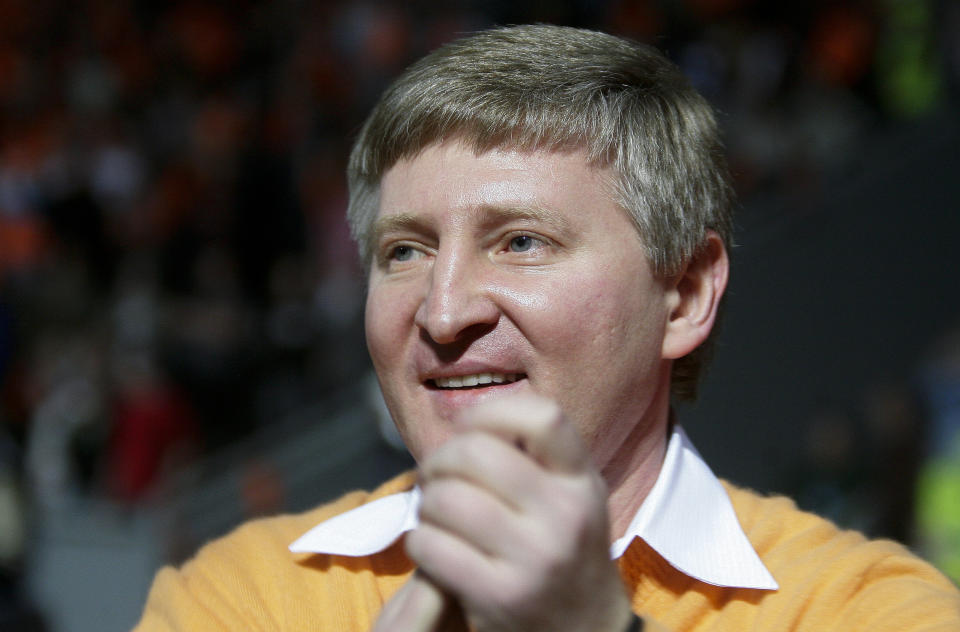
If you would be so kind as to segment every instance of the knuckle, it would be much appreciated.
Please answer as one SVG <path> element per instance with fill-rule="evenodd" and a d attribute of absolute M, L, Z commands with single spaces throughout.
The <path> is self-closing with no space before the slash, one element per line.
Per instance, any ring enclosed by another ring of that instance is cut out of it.
<path fill-rule="evenodd" d="M 450 439 L 435 452 L 433 456 L 424 463 L 422 470 L 426 478 L 430 478 L 457 473 L 476 471 L 483 468 L 485 463 L 484 438 L 480 433 L 469 432 Z"/>
<path fill-rule="evenodd" d="M 461 437 L 461 441 L 457 443 L 457 451 L 455 455 L 459 462 L 469 468 L 482 468 L 486 466 L 486 456 L 488 453 L 488 443 L 490 439 L 486 434 L 478 432 L 469 432 Z"/>
<path fill-rule="evenodd" d="M 450 515 L 461 510 L 464 491 L 457 488 L 462 487 L 456 481 L 442 480 L 433 482 L 424 488 L 420 508 L 420 515 L 422 519 L 429 520 L 434 517 Z"/>
<path fill-rule="evenodd" d="M 489 439 L 484 433 L 471 431 L 457 437 L 451 457 L 455 459 L 457 464 L 463 467 L 470 468 L 482 467 L 484 464 L 485 449 L 486 443 Z"/>
<path fill-rule="evenodd" d="M 408 557 L 415 562 L 422 563 L 424 551 L 429 550 L 429 544 L 424 542 L 425 536 L 424 531 L 419 528 L 408 532 L 405 536 L 404 547 Z"/>
<path fill-rule="evenodd" d="M 531 417 L 536 420 L 538 427 L 544 432 L 550 432 L 563 425 L 565 419 L 560 407 L 554 400 L 540 397 L 535 401 L 535 405 L 531 407 L 532 411 Z"/>

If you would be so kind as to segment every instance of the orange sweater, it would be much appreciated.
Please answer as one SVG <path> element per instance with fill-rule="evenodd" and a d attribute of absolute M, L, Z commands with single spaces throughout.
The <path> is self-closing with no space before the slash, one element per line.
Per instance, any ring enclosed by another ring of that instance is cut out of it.
<path fill-rule="evenodd" d="M 949 580 L 898 544 L 888 541 L 868 541 L 858 533 L 840 530 L 823 519 L 800 511 L 785 497 L 768 498 L 725 484 L 745 533 L 781 587 L 775 592 L 710 586 L 679 573 L 641 541 L 635 541 L 618 563 L 637 612 L 651 620 L 671 631 L 762 631 L 857 632 L 957 632 L 960 628 L 960 593 Z M 203 630 L 276 630 L 367 631 L 372 625 L 383 603 L 402 585 L 413 569 L 399 542 L 380 554 L 364 558 L 288 553 L 287 546 L 305 531 L 327 518 L 374 499 L 411 487 L 413 479 L 411 472 L 387 482 L 372 494 L 356 492 L 302 515 L 277 517 L 248 523 L 231 534 L 208 545 L 180 570 L 166 568 L 158 572 L 137 632 Z"/>

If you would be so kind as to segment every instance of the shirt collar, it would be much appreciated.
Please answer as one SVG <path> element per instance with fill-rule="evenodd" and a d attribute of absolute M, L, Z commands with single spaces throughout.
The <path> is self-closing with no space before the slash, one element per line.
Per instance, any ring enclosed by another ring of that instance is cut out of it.
<path fill-rule="evenodd" d="M 622 537 L 613 542 L 610 548 L 611 558 L 616 559 L 623 555 L 635 537 L 641 538 L 671 565 L 684 574 L 710 584 L 729 587 L 776 590 L 779 586 L 761 561 L 743 531 L 725 490 L 698 453 L 683 430 L 675 424 L 669 441 L 663 466 L 656 482 Z M 293 553 L 318 553 L 351 556 L 366 556 L 385 550 L 401 535 L 417 526 L 420 491 L 415 489 L 381 498 L 329 519 L 314 527 L 289 546 Z"/>

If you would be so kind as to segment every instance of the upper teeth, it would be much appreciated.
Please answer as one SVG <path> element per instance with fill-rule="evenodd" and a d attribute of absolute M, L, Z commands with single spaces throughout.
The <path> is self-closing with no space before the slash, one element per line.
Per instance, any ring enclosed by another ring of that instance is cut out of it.
<path fill-rule="evenodd" d="M 438 377 L 433 380 L 436 386 L 443 388 L 453 388 L 466 387 L 494 383 L 515 382 L 518 378 L 518 374 L 486 373 L 448 377 Z"/>

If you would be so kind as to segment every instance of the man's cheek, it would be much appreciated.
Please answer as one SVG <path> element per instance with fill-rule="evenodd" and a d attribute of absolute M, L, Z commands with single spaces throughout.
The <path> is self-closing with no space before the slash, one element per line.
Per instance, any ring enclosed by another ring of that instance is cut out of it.
<path fill-rule="evenodd" d="M 382 375 L 381 371 L 388 371 L 392 368 L 391 364 L 398 361 L 398 356 L 401 352 L 405 338 L 402 334 L 402 329 L 397 321 L 390 318 L 384 310 L 378 310 L 375 304 L 368 307 L 368 314 L 365 322 L 367 347 L 378 373 Z"/>

